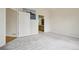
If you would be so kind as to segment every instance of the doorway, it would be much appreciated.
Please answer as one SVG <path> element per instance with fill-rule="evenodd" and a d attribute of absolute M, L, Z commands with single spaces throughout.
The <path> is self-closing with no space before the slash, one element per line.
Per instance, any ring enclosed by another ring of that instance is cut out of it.
<path fill-rule="evenodd" d="M 17 34 L 17 11 L 14 10 L 9 8 L 6 8 L 6 43 L 7 43 L 15 39 Z"/>
<path fill-rule="evenodd" d="M 42 15 L 40 15 L 38 16 L 39 22 L 38 28 L 40 29 L 38 29 L 40 33 L 41 32 L 44 32 L 44 16 Z"/>

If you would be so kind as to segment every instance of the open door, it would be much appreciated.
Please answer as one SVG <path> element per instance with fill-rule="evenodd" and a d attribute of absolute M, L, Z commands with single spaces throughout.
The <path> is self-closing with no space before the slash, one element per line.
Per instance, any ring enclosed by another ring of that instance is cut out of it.
<path fill-rule="evenodd" d="M 39 30 L 38 28 L 39 32 L 44 32 L 44 16 L 40 15 L 39 16 L 39 25 L 38 26 Z"/>

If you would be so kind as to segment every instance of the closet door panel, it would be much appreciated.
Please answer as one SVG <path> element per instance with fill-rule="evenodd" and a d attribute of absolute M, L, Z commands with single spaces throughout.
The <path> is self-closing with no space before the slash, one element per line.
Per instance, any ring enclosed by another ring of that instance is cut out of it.
<path fill-rule="evenodd" d="M 19 37 L 26 36 L 27 36 L 31 34 L 30 27 L 30 14 L 29 13 L 19 12 Z"/>

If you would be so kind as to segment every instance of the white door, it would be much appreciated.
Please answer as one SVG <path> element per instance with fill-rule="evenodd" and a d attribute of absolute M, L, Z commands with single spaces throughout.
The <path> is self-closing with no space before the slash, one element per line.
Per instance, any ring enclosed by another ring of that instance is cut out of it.
<path fill-rule="evenodd" d="M 19 12 L 19 37 L 27 36 L 30 35 L 31 31 L 30 30 L 30 13 Z"/>

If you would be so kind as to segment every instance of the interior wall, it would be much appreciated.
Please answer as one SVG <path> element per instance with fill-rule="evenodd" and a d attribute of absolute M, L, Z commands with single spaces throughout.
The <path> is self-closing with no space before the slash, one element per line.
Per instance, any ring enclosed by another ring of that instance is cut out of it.
<path fill-rule="evenodd" d="M 79 9 L 77 8 L 73 9 L 75 8 L 70 9 L 66 8 L 67 9 L 62 8 L 64 9 L 60 8 L 61 9 L 57 8 L 59 9 L 52 9 L 51 20 L 51 31 L 56 33 L 68 35 L 76 37 L 79 37 Z"/>
<path fill-rule="evenodd" d="M 17 32 L 17 12 L 15 10 L 8 8 L 6 8 L 6 35 L 9 36 L 15 36 L 16 38 Z"/>
<path fill-rule="evenodd" d="M 5 25 L 6 19 L 5 15 L 6 16 L 5 12 L 5 8 L 0 8 L 0 47 L 4 45 L 5 45 L 6 41 L 5 39 L 6 29 L 5 31 L 6 27 Z"/>

